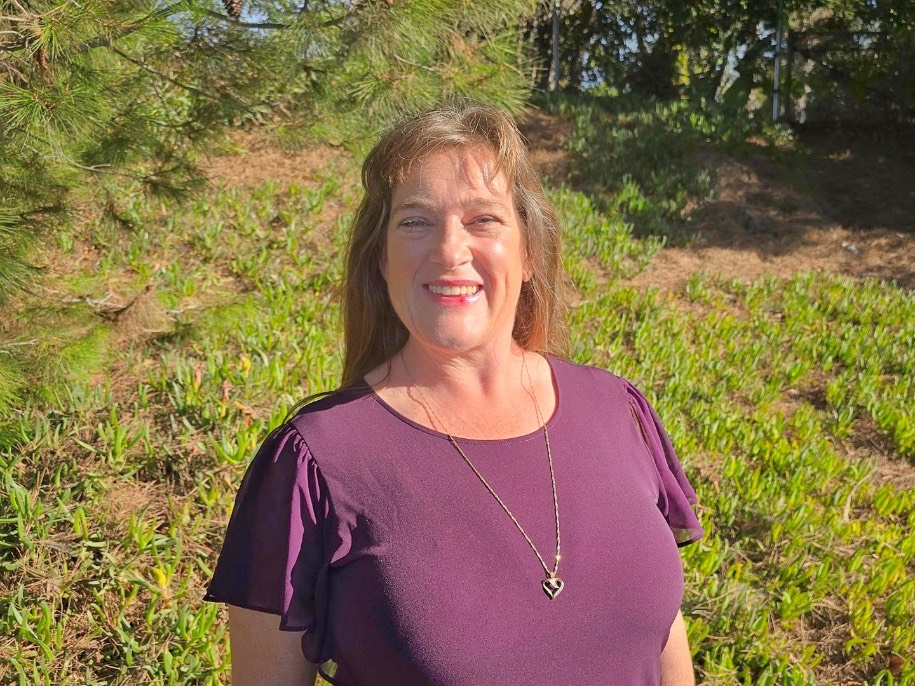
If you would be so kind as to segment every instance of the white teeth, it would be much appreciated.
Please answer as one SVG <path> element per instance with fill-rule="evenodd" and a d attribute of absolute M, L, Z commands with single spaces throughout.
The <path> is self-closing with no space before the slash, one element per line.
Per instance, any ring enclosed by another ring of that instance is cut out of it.
<path fill-rule="evenodd" d="M 429 291 L 435 294 L 450 296 L 465 295 L 470 295 L 474 294 L 480 290 L 481 286 L 455 286 L 451 287 L 447 286 L 428 285 Z"/>

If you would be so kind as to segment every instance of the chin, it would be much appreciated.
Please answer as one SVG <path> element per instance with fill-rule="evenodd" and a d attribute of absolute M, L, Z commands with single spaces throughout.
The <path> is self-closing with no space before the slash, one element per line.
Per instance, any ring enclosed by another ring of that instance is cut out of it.
<path fill-rule="evenodd" d="M 457 354 L 471 350 L 480 346 L 481 341 L 477 340 L 472 341 L 459 337 L 439 337 L 435 338 L 428 338 L 416 340 L 420 345 L 432 348 L 442 352 L 449 352 Z"/>
<path fill-rule="evenodd" d="M 451 352 L 456 354 L 481 347 L 486 341 L 486 337 L 463 331 L 434 331 L 436 332 L 411 333 L 412 341 L 422 347 L 433 348 L 440 351 Z"/>

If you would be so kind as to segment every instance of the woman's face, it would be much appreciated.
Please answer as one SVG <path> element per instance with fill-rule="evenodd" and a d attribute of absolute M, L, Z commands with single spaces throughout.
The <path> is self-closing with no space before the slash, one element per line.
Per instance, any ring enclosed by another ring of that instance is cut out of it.
<path fill-rule="evenodd" d="M 410 334 L 410 342 L 445 354 L 456 354 L 510 342 L 522 282 L 529 278 L 522 248 L 522 230 L 507 180 L 502 173 L 490 178 L 496 158 L 484 149 L 448 149 L 417 161 L 406 179 L 394 188 L 381 268 L 393 307 Z"/>

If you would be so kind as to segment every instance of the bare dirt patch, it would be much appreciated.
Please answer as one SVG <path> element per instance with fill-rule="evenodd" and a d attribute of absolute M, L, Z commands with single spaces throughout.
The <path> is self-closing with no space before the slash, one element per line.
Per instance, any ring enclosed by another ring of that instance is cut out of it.
<path fill-rule="evenodd" d="M 273 180 L 283 186 L 293 183 L 304 184 L 313 179 L 316 172 L 329 169 L 343 174 L 345 169 L 352 161 L 352 156 L 345 149 L 328 145 L 318 145 L 294 151 L 285 150 L 259 132 L 237 131 L 231 135 L 231 153 L 215 154 L 209 157 L 203 166 L 212 184 L 236 187 L 250 187 L 259 185 L 267 180 Z"/>
<path fill-rule="evenodd" d="M 656 286 L 668 290 L 681 290 L 693 273 L 702 272 L 750 281 L 769 273 L 786 279 L 801 271 L 831 272 L 856 279 L 881 278 L 908 289 L 915 288 L 915 152 L 915 132 L 907 130 L 883 131 L 798 131 L 795 151 L 773 151 L 760 141 L 739 159 L 709 148 L 700 152 L 702 164 L 710 169 L 716 181 L 713 198 L 695 209 L 680 229 L 696 238 L 686 247 L 664 247 L 645 270 L 622 283 L 638 287 Z M 530 143 L 534 160 L 543 174 L 555 182 L 568 181 L 573 161 L 564 146 L 571 127 L 563 118 L 534 109 L 521 126 Z"/>
<path fill-rule="evenodd" d="M 750 281 L 769 273 L 787 279 L 800 271 L 830 272 L 860 279 L 875 277 L 894 282 L 902 288 L 915 288 L 915 235 L 912 228 L 899 226 L 860 227 L 840 222 L 829 216 L 823 204 L 829 200 L 808 196 L 792 185 L 789 175 L 781 176 L 771 161 L 761 158 L 742 161 L 721 158 L 714 169 L 717 180 L 713 199 L 686 222 L 683 229 L 698 236 L 689 247 L 664 247 L 645 271 L 628 280 L 628 284 L 641 287 L 652 285 L 672 290 L 681 290 L 692 273 L 701 272 Z"/>
<path fill-rule="evenodd" d="M 528 143 L 532 161 L 541 174 L 553 183 L 559 184 L 567 182 L 572 176 L 573 161 L 566 149 L 566 140 L 572 129 L 572 123 L 558 116 L 549 114 L 539 109 L 531 108 L 520 121 L 520 128 Z"/>
<path fill-rule="evenodd" d="M 140 516 L 145 514 L 148 519 L 157 523 L 163 521 L 167 509 L 164 495 L 156 484 L 123 479 L 117 479 L 111 481 L 96 516 L 122 534 L 127 530 L 129 520 L 131 516 Z"/>

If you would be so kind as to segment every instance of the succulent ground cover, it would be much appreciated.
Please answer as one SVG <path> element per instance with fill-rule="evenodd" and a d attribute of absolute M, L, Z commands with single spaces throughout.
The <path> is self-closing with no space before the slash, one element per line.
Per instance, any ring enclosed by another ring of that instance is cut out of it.
<path fill-rule="evenodd" d="M 671 149 L 664 134 L 676 122 L 724 140 L 723 127 L 681 111 L 621 112 L 598 132 L 591 111 L 568 109 L 570 153 L 607 149 L 582 143 L 603 136 L 602 146 L 623 146 L 638 122 L 647 158 L 630 155 L 626 180 L 591 169 L 592 187 L 556 185 L 550 192 L 565 222 L 574 360 L 608 368 L 638 385 L 655 405 L 699 494 L 706 539 L 683 550 L 687 584 L 684 608 L 700 681 L 710 684 L 915 684 L 915 295 L 886 281 L 802 271 L 788 277 L 728 278 L 697 272 L 674 291 L 634 286 L 626 281 L 647 267 L 667 240 L 682 240 L 669 224 L 707 197 L 712 180 L 700 169 L 674 163 L 695 152 L 688 133 Z M 59 401 L 16 408 L 0 424 L 0 684 L 223 684 L 229 681 L 224 610 L 201 600 L 245 465 L 264 436 L 304 395 L 335 386 L 341 358 L 334 290 L 347 220 L 357 198 L 355 164 L 343 157 L 302 171 L 297 182 L 222 186 L 184 209 L 134 200 L 126 209 L 141 231 L 104 234 L 88 266 L 59 267 L 58 290 L 98 303 L 105 292 L 142 298 L 110 320 L 108 334 L 120 343 L 95 378 L 70 385 Z M 75 238 L 60 253 L 73 256 L 82 249 Z"/>

